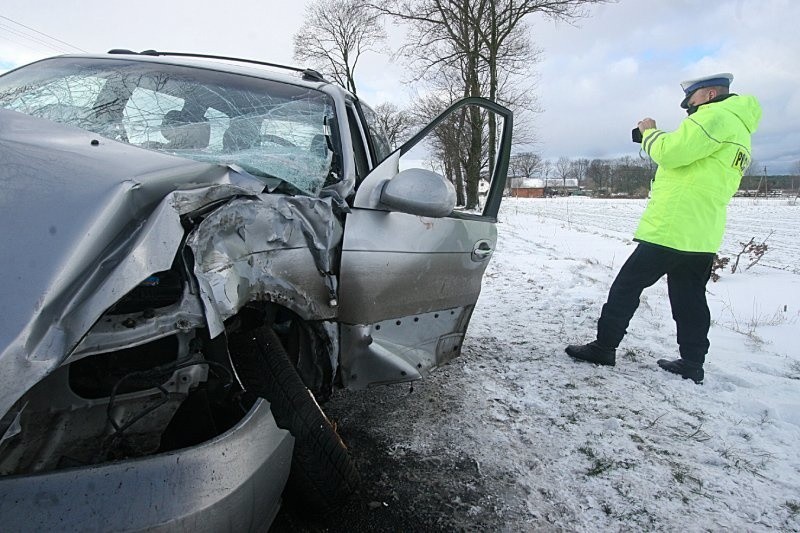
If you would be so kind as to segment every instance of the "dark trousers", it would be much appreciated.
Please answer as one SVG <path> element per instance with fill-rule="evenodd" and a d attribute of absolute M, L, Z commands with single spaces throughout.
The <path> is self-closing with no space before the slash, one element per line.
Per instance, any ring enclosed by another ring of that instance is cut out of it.
<path fill-rule="evenodd" d="M 644 289 L 656 283 L 663 275 L 667 275 L 669 297 L 673 316 L 677 326 L 677 337 L 681 358 L 702 364 L 709 347 L 708 334 L 710 326 L 710 315 L 705 294 L 705 287 L 710 277 L 714 254 L 696 253 L 687 253 L 646 243 L 640 243 L 622 267 L 610 289 L 608 299 L 602 310 L 598 325 L 597 342 L 602 345 L 616 348 L 624 337 L 629 323 L 639 304 L 640 295 Z"/>

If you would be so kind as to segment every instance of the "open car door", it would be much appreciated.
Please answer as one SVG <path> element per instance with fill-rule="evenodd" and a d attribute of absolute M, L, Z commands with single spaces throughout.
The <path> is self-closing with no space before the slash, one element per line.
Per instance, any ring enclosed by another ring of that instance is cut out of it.
<path fill-rule="evenodd" d="M 368 174 L 357 190 L 351 213 L 346 216 L 340 272 L 339 317 L 341 328 L 341 375 L 345 387 L 362 388 L 372 384 L 414 380 L 458 355 L 480 290 L 482 277 L 496 243 L 496 220 L 507 176 L 513 119 L 511 110 L 483 98 L 464 98 L 451 106 Z M 456 190 L 451 182 L 432 171 L 420 168 L 420 161 L 430 162 L 426 166 L 446 169 L 457 186 L 470 191 L 479 204 L 471 210 L 456 207 Z M 488 136 L 491 114 L 495 118 L 498 146 L 490 158 Z M 447 152 L 442 149 L 449 142 L 451 148 Z"/>

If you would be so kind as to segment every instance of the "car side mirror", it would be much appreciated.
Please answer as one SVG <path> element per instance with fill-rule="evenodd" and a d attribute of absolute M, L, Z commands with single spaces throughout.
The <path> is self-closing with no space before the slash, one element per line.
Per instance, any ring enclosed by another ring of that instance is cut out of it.
<path fill-rule="evenodd" d="M 380 203 L 391 210 L 398 211 L 414 215 L 439 218 L 449 215 L 455 207 L 456 195 L 453 185 L 441 175 L 428 170 L 417 168 L 410 168 L 402 171 L 386 182 L 380 194 Z"/>
<path fill-rule="evenodd" d="M 357 187 L 352 207 L 361 209 L 380 210 L 392 209 L 427 216 L 448 216 L 456 206 L 449 201 L 441 201 L 451 195 L 453 189 L 442 182 L 458 183 L 467 194 L 458 200 L 464 204 L 464 212 L 496 221 L 508 174 L 513 127 L 513 113 L 502 105 L 481 97 L 467 97 L 454 102 L 429 123 L 370 171 Z M 447 180 L 422 177 L 424 170 L 416 169 L 405 184 L 394 183 L 390 187 L 386 182 L 395 182 L 400 167 L 410 167 L 421 161 L 431 161 L 431 168 L 449 168 Z M 486 167 L 459 163 L 460 167 L 450 168 L 442 163 L 449 158 L 464 157 L 461 152 L 449 154 L 441 152 L 442 143 L 448 144 L 452 139 L 458 139 L 458 149 L 470 146 L 471 161 L 487 161 Z M 489 133 L 491 124 L 490 116 L 495 116 L 496 138 L 495 154 L 490 153 Z M 421 185 L 452 191 L 443 196 L 441 191 L 413 191 Z M 481 182 L 489 177 L 489 190 L 482 190 Z M 385 187 L 388 192 L 383 198 Z M 431 194 L 427 198 L 422 193 Z M 478 154 L 478 143 L 481 149 Z"/>

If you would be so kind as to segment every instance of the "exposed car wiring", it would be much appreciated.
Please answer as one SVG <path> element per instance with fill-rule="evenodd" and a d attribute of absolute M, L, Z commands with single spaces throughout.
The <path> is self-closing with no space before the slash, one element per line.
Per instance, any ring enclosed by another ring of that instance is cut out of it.
<path fill-rule="evenodd" d="M 175 362 L 148 370 L 131 372 L 121 377 L 115 384 L 110 394 L 107 409 L 107 419 L 115 431 L 110 435 L 113 443 L 123 437 L 123 433 L 134 424 L 166 403 L 169 399 L 169 392 L 164 387 L 162 383 L 166 376 L 184 368 L 199 365 L 207 365 L 212 373 L 218 377 L 222 377 L 213 370 L 215 369 L 222 370 L 225 375 L 226 382 L 222 387 L 227 390 L 234 384 L 234 379 L 230 370 L 221 363 L 206 360 L 196 361 L 185 361 L 175 361 Z M 158 389 L 162 396 L 158 402 L 142 410 L 123 424 L 119 424 L 113 417 L 113 410 L 120 385 L 133 377 L 143 378 L 144 383 L 150 383 L 150 387 Z"/>

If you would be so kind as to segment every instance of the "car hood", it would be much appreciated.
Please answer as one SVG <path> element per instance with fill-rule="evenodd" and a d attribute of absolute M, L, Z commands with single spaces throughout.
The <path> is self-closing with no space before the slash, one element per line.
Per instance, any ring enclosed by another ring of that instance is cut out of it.
<path fill-rule="evenodd" d="M 193 161 L 112 141 L 87 131 L 0 109 L 0 266 L 4 281 L 0 287 L 0 402 L 0 416 L 29 387 L 60 364 L 102 312 L 151 273 L 169 268 L 184 236 L 179 216 L 210 202 L 237 195 L 259 193 L 265 185 L 257 179 L 224 166 Z"/>

